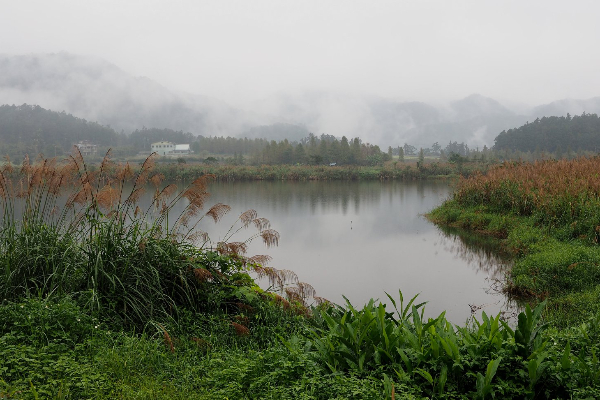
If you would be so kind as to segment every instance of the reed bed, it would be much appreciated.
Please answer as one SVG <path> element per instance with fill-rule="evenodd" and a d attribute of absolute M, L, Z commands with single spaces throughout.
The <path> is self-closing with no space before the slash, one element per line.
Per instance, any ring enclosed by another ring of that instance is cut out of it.
<path fill-rule="evenodd" d="M 600 157 L 581 157 L 573 160 L 549 160 L 530 163 L 505 163 L 491 169 L 485 174 L 479 174 L 459 181 L 454 197 L 429 214 L 430 219 L 437 223 L 495 236 L 500 239 L 500 245 L 508 252 L 514 254 L 514 265 L 507 273 L 504 290 L 510 295 L 520 299 L 535 303 L 545 299 L 549 300 L 548 317 L 558 327 L 572 326 L 598 314 L 600 272 Z"/>
<path fill-rule="evenodd" d="M 525 216 L 533 216 L 538 223 L 545 225 L 551 229 L 568 225 L 572 228 L 568 234 L 571 238 L 582 238 L 597 243 L 600 237 L 600 157 L 582 157 L 572 160 L 557 160 L 537 161 L 533 163 L 515 163 L 507 162 L 491 169 L 485 174 L 477 174 L 469 178 L 461 178 L 454 196 L 455 201 L 465 206 L 488 206 L 499 212 Z"/>
<path fill-rule="evenodd" d="M 163 185 L 164 175 L 154 169 L 155 156 L 149 156 L 136 171 L 130 164 L 116 164 L 111 161 L 109 152 L 98 167 L 89 169 L 77 149 L 65 162 L 40 158 L 33 162 L 26 158 L 19 169 L 7 162 L 0 170 L 0 298 L 10 302 L 33 297 L 70 296 L 96 316 L 110 319 L 118 325 L 143 329 L 148 323 L 176 319 L 180 311 L 203 312 L 228 309 L 235 313 L 240 310 L 261 291 L 247 273 L 254 272 L 277 283 L 276 289 L 283 295 L 289 294 L 292 311 L 306 315 L 308 297 L 315 295 L 308 284 L 300 283 L 294 274 L 264 266 L 269 256 L 246 256 L 247 245 L 254 240 L 262 240 L 267 247 L 278 245 L 279 233 L 271 228 L 269 221 L 251 210 L 242 213 L 222 241 L 212 242 L 208 233 L 197 229 L 204 218 L 218 222 L 231 208 L 220 203 L 207 207 L 208 196 L 207 185 L 213 176 L 205 174 L 192 180 L 180 190 L 173 184 Z M 147 191 L 153 192 L 151 205 L 142 208 L 140 198 Z M 178 202 L 186 202 L 183 211 L 175 216 L 171 211 Z M 249 228 L 254 232 L 240 241 L 236 238 Z M 264 294 L 264 299 L 275 304 L 275 294 Z"/>

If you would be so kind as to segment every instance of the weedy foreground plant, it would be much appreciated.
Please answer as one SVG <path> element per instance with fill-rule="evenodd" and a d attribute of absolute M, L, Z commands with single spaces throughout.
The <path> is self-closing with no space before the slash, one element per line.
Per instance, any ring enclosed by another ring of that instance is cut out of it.
<path fill-rule="evenodd" d="M 589 337 L 597 335 L 597 329 L 584 325 L 566 334 L 550 328 L 541 318 L 546 303 L 542 303 L 532 310 L 528 305 L 518 317 L 518 324 L 514 329 L 501 319 L 500 313 L 494 318 L 482 313 L 481 321 L 474 318 L 471 324 L 464 327 L 456 326 L 447 321 L 444 312 L 436 318 L 423 319 L 424 303 L 415 304 L 416 295 L 405 306 L 402 292 L 399 292 L 399 310 L 394 298 L 387 295 L 395 311 L 389 313 L 383 304 L 371 301 L 358 311 L 348 301 L 345 307 L 323 310 L 319 313 L 325 322 L 325 327 L 314 329 L 311 335 L 305 337 L 306 342 L 296 339 L 285 343 L 292 352 L 311 354 L 320 365 L 332 373 L 355 373 L 361 376 L 382 375 L 388 398 L 409 393 L 418 397 L 439 398 L 567 398 L 577 393 L 597 393 L 599 380 L 586 371 L 597 371 L 596 343 Z M 576 336 L 584 331 L 584 336 Z M 569 343 L 578 343 L 572 347 Z"/>

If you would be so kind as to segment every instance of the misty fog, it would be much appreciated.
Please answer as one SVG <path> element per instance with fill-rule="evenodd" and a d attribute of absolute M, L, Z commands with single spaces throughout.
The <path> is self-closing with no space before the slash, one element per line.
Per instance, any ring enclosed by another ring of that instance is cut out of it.
<path fill-rule="evenodd" d="M 207 136 L 253 136 L 285 124 L 297 132 L 353 137 L 384 147 L 408 143 L 421 147 L 452 141 L 466 142 L 473 148 L 492 145 L 497 133 L 542 116 L 599 111 L 600 52 L 594 50 L 600 29 L 595 20 L 600 4 L 592 1 L 477 2 L 468 0 L 419 2 L 296 2 L 267 0 L 219 2 L 199 1 L 106 2 L 85 4 L 72 0 L 52 4 L 38 0 L 4 3 L 0 15 L 0 35 L 11 39 L 0 42 L 0 104 L 35 104 L 104 124 L 126 133 L 145 127 L 170 128 Z"/>

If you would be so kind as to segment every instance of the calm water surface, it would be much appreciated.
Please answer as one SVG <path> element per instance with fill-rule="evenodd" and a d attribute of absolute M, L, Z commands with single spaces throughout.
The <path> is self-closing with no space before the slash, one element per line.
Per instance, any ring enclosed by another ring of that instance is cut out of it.
<path fill-rule="evenodd" d="M 505 266 L 493 253 L 476 244 L 466 242 L 451 233 L 444 233 L 422 216 L 443 202 L 452 193 L 448 183 L 439 182 L 245 182 L 241 183 L 213 183 L 210 187 L 211 196 L 209 204 L 220 202 L 230 205 L 232 209 L 228 216 L 217 224 L 203 224 L 201 228 L 208 231 L 215 242 L 222 237 L 242 212 L 251 208 L 270 220 L 273 228 L 281 234 L 280 245 L 267 250 L 259 239 L 251 244 L 249 255 L 268 254 L 274 258 L 269 265 L 281 269 L 294 270 L 301 281 L 311 283 L 318 295 L 342 305 L 344 295 L 358 308 L 371 298 L 386 300 L 385 291 L 397 299 L 399 288 L 407 299 L 419 293 L 420 301 L 428 301 L 425 315 L 436 316 L 446 309 L 449 321 L 459 324 L 471 317 L 472 307 L 494 314 L 507 309 L 505 298 L 494 289 L 494 278 L 502 278 Z M 233 240 L 243 240 L 251 235 L 252 230 L 240 232 Z"/>

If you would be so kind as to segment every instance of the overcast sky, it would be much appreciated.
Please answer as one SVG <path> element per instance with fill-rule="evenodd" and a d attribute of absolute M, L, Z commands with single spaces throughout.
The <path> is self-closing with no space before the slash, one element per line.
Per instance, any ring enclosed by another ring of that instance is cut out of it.
<path fill-rule="evenodd" d="M 56 0 L 0 0 L 0 53 L 17 54 L 67 52 L 100 57 L 135 75 L 146 76 L 170 88 L 216 97 L 237 105 L 283 91 L 322 90 L 376 95 L 404 100 L 436 101 L 461 98 L 473 93 L 533 105 L 564 98 L 588 98 L 600 95 L 600 1 L 450 0 L 421 1 L 281 0 L 200 1 L 196 0 L 122 0 L 112 1 Z"/>

